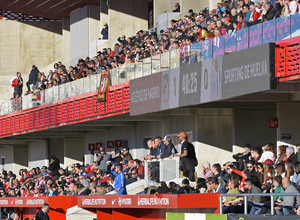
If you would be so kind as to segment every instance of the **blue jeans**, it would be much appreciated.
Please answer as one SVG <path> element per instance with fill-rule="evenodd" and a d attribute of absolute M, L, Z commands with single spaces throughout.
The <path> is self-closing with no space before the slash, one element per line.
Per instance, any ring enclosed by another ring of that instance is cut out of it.
<path fill-rule="evenodd" d="M 262 208 L 264 204 L 265 203 L 253 203 L 253 205 L 252 206 L 249 214 L 253 214 L 257 215 L 260 214 Z"/>
<path fill-rule="evenodd" d="M 295 213 L 293 210 L 293 207 L 287 206 L 286 206 L 281 209 L 277 209 L 276 212 L 277 215 L 291 215 Z"/>

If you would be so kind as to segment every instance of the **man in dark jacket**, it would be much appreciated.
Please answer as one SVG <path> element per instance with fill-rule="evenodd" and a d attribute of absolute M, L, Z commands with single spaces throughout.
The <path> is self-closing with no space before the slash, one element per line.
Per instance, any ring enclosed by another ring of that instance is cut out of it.
<path fill-rule="evenodd" d="M 107 40 L 108 38 L 108 26 L 106 22 L 104 25 L 104 27 L 101 32 L 102 37 L 103 35 L 102 39 Z"/>
<path fill-rule="evenodd" d="M 49 210 L 49 205 L 46 203 L 45 202 L 42 206 L 42 208 L 36 215 L 35 220 L 48 220 L 50 219 L 47 213 Z"/>
<path fill-rule="evenodd" d="M 30 92 L 31 91 L 30 86 L 30 85 L 34 84 L 32 85 L 35 85 L 38 78 L 38 74 L 39 72 L 38 68 L 34 65 L 33 64 L 32 69 L 29 75 L 29 79 L 27 83 L 26 84 L 26 85 L 28 89 L 27 93 L 28 92 Z"/>
<path fill-rule="evenodd" d="M 269 2 L 267 2 L 264 6 L 265 11 L 264 12 L 262 17 L 263 19 L 263 21 L 267 21 L 272 20 L 275 16 L 275 10 L 271 3 Z"/>
<path fill-rule="evenodd" d="M 177 152 L 177 151 L 174 146 L 172 142 L 171 143 L 171 138 L 169 136 L 165 136 L 163 140 L 164 144 L 166 147 L 163 155 L 161 155 L 161 159 L 167 158 L 173 154 L 176 154 Z"/>

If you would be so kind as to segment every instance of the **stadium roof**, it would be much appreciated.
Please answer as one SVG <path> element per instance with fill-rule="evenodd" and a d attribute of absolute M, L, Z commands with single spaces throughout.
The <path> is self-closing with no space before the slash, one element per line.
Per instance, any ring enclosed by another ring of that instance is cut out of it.
<path fill-rule="evenodd" d="M 71 11 L 86 5 L 99 5 L 101 0 L 0 0 L 0 9 L 5 10 L 9 10 L 26 14 L 30 14 L 36 16 L 38 16 L 50 19 L 61 19 L 69 15 Z"/>

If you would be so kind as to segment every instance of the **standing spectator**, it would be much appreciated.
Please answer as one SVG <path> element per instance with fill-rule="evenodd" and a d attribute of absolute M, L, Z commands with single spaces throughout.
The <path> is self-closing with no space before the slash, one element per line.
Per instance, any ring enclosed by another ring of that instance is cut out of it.
<path fill-rule="evenodd" d="M 47 213 L 49 210 L 49 205 L 46 203 L 45 203 L 42 205 L 42 209 L 36 214 L 35 219 L 36 220 L 48 220 L 50 219 Z"/>
<path fill-rule="evenodd" d="M 246 164 L 249 162 L 249 158 L 251 155 L 251 146 L 250 144 L 246 144 L 244 148 L 244 152 L 233 155 L 233 158 L 236 159 L 236 160 L 238 164 L 238 168 L 241 170 L 244 170 L 242 169 L 246 168 Z"/>
<path fill-rule="evenodd" d="M 27 93 L 30 93 L 31 92 L 30 85 L 33 85 L 31 84 L 35 85 L 38 79 L 38 75 L 39 71 L 37 67 L 34 65 L 33 64 L 32 69 L 29 75 L 29 79 L 27 83 L 26 84 L 28 90 Z M 33 89 L 35 89 L 34 87 Z"/>
<path fill-rule="evenodd" d="M 187 139 L 187 134 L 184 132 L 182 132 L 178 135 L 177 135 L 181 144 L 181 153 L 180 155 L 176 155 L 176 153 L 174 156 L 180 157 L 180 164 L 179 168 L 181 172 L 182 171 L 183 176 L 188 177 L 189 180 L 191 181 L 195 181 L 195 166 L 199 165 L 196 157 L 194 145 L 188 142 Z"/>
<path fill-rule="evenodd" d="M 111 156 L 110 154 L 106 154 L 105 149 L 106 148 L 102 147 L 100 149 L 100 155 L 96 154 L 96 166 L 97 166 L 99 170 L 101 170 L 102 173 L 106 172 L 107 168 L 106 169 L 107 161 L 111 161 Z"/>
<path fill-rule="evenodd" d="M 57 178 L 57 179 L 59 178 L 59 174 L 58 169 L 59 171 L 60 165 L 59 161 L 53 154 L 50 158 L 50 162 L 49 169 L 51 172 L 52 176 Z"/>
<path fill-rule="evenodd" d="M 173 11 L 174 12 L 180 12 L 180 7 L 179 3 L 175 3 L 174 9 L 175 8 Z"/>
<path fill-rule="evenodd" d="M 117 195 L 127 195 L 126 184 L 126 179 L 124 174 L 122 170 L 123 169 L 123 165 L 121 164 L 119 164 L 115 166 L 112 166 L 111 173 L 116 176 L 114 186 L 115 190 L 114 194 Z"/>
<path fill-rule="evenodd" d="M 14 94 L 15 92 L 18 96 L 19 97 L 23 96 L 22 95 L 23 82 L 23 78 L 21 77 L 21 73 L 19 72 L 17 72 L 17 83 L 18 84 L 14 85 Z"/>
<path fill-rule="evenodd" d="M 101 32 L 102 38 L 103 40 L 107 40 L 108 38 L 109 33 L 108 32 L 108 27 L 107 23 L 104 23 L 104 27 Z"/>
<path fill-rule="evenodd" d="M 174 146 L 172 142 L 171 143 L 171 138 L 169 136 L 165 136 L 163 140 L 163 142 L 166 147 L 164 153 L 161 157 L 163 159 L 168 157 L 172 155 L 172 154 L 176 154 L 177 152 L 177 151 Z"/>

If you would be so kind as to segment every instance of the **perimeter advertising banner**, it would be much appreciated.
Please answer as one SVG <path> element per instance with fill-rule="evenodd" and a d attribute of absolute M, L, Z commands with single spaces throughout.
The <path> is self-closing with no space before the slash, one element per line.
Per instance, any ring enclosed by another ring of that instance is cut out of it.
<path fill-rule="evenodd" d="M 161 72 L 155 74 L 135 79 L 131 80 L 130 83 L 130 115 L 138 115 L 146 113 L 156 112 L 161 110 L 161 93 L 162 77 L 162 73 Z"/>
<path fill-rule="evenodd" d="M 203 61 L 183 66 L 179 68 L 168 70 L 162 73 L 158 73 L 136 79 L 130 81 L 130 94 L 131 98 L 130 109 L 130 115 L 138 115 L 186 106 L 194 105 L 232 98 L 248 94 L 266 91 L 275 88 L 276 82 L 274 76 L 274 60 L 275 44 L 266 44 L 245 50 Z"/>
<path fill-rule="evenodd" d="M 261 46 L 260 46 L 241 51 L 227 55 L 223 57 L 222 73 L 222 99 L 226 99 L 248 94 L 269 90 L 271 89 L 272 85 L 272 79 L 274 75 L 274 44 L 266 44 Z"/>

